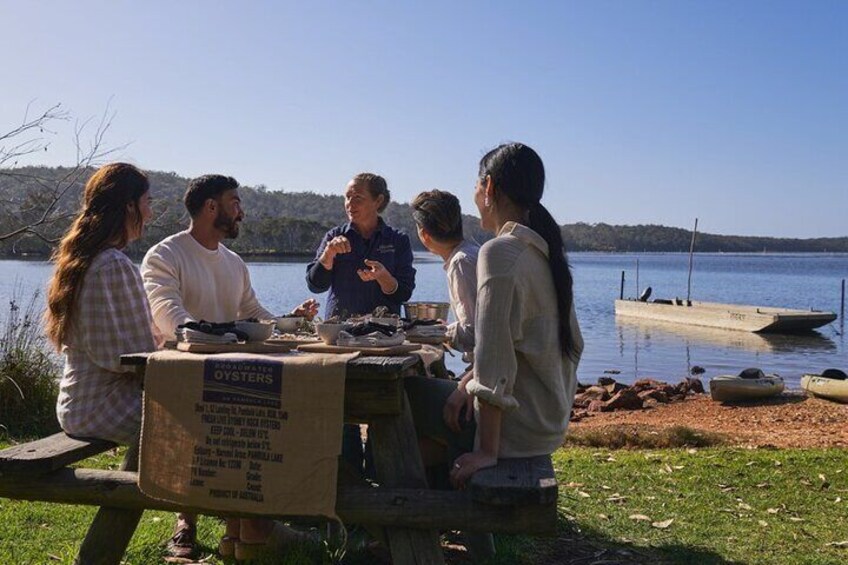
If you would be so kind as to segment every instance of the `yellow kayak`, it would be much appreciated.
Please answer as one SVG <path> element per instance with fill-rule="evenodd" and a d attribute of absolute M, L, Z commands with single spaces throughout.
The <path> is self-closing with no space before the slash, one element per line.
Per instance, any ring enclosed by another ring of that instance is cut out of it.
<path fill-rule="evenodd" d="M 828 369 L 819 374 L 804 374 L 801 380 L 801 385 L 802 389 L 814 396 L 843 403 L 848 403 L 848 375 L 842 371 L 837 369 Z"/>

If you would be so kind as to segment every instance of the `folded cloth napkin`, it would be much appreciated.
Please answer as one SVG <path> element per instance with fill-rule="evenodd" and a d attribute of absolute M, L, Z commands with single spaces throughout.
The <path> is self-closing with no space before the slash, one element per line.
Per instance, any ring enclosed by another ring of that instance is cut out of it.
<path fill-rule="evenodd" d="M 231 334 L 235 335 L 237 341 L 248 341 L 249 337 L 247 333 L 237 329 L 236 322 L 217 323 L 201 320 L 198 322 L 190 321 L 178 326 L 176 334 L 179 340 L 179 329 L 189 329 L 197 333 L 193 334 L 196 343 L 201 337 L 195 334 L 204 334 L 208 336 L 223 336 L 227 334 Z M 231 341 L 228 337 L 226 341 L 201 341 L 204 343 L 230 343 Z"/>
<path fill-rule="evenodd" d="M 408 331 L 413 328 L 420 326 L 429 326 L 444 325 L 443 321 L 436 319 L 417 319 L 401 318 L 401 323 L 404 330 Z"/>
<path fill-rule="evenodd" d="M 238 338 L 236 334 L 231 332 L 227 332 L 220 334 L 212 334 L 185 327 L 180 327 L 175 332 L 178 341 L 190 343 L 221 344 L 238 342 Z"/>
<path fill-rule="evenodd" d="M 404 332 L 398 331 L 391 335 L 378 331 L 362 335 L 353 335 L 347 331 L 340 331 L 337 341 L 337 345 L 344 346 L 369 347 L 388 347 L 402 344 L 406 338 Z"/>
<path fill-rule="evenodd" d="M 390 325 L 374 322 L 369 320 L 369 321 L 357 323 L 345 331 L 352 336 L 358 336 L 369 335 L 373 333 L 380 333 L 389 336 L 393 336 L 398 330 L 397 325 Z"/>
<path fill-rule="evenodd" d="M 419 337 L 423 338 L 427 337 L 442 338 L 446 336 L 447 330 L 447 326 L 443 324 L 436 325 L 417 325 L 406 331 L 407 336 L 411 338 L 414 337 Z"/>

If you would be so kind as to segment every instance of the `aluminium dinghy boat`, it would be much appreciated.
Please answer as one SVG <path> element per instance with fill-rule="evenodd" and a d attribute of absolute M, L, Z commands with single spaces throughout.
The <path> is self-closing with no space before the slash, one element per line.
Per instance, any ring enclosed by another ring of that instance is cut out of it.
<path fill-rule="evenodd" d="M 776 374 L 765 374 L 760 369 L 754 368 L 744 369 L 739 375 L 723 375 L 712 378 L 710 382 L 710 393 L 713 401 L 742 401 L 766 398 L 780 394 L 784 389 L 784 380 Z"/>
<path fill-rule="evenodd" d="M 848 375 L 844 372 L 838 369 L 828 369 L 819 374 L 804 374 L 801 380 L 801 386 L 803 390 L 814 396 L 842 403 L 848 403 Z"/>

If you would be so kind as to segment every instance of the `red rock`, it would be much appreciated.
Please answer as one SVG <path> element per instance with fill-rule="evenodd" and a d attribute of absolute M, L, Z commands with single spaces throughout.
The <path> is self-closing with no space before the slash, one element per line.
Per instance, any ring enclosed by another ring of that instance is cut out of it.
<path fill-rule="evenodd" d="M 689 384 L 689 390 L 694 393 L 701 394 L 705 393 L 705 390 L 703 386 L 702 381 L 698 378 L 693 378 L 691 377 L 686 379 Z"/>
<path fill-rule="evenodd" d="M 645 379 L 641 379 L 636 381 L 632 386 L 637 392 L 651 388 L 658 388 L 667 384 L 653 379 L 647 378 Z"/>
<path fill-rule="evenodd" d="M 610 394 L 605 388 L 598 386 L 591 386 L 583 392 L 583 396 L 591 400 L 606 400 L 610 398 Z"/>
<path fill-rule="evenodd" d="M 593 400 L 588 404 L 587 412 L 591 413 L 596 412 L 603 412 L 609 410 L 607 407 L 605 402 L 600 400 Z"/>
<path fill-rule="evenodd" d="M 613 395 L 624 389 L 628 388 L 627 386 L 621 383 L 615 382 L 606 386 L 602 387 L 611 395 Z"/>
<path fill-rule="evenodd" d="M 632 388 L 627 388 L 616 393 L 611 399 L 606 402 L 606 407 L 608 410 L 625 409 L 632 410 L 642 408 L 643 402 L 636 391 Z"/>
<path fill-rule="evenodd" d="M 671 396 L 669 395 L 675 394 L 676 390 L 674 386 L 667 384 L 663 384 L 663 386 L 662 386 L 657 389 L 656 390 L 663 393 L 667 396 Z"/>
<path fill-rule="evenodd" d="M 667 394 L 661 390 L 653 389 L 648 389 L 650 390 L 645 390 L 638 393 L 638 397 L 644 401 L 648 399 L 652 399 L 660 403 L 666 403 L 670 400 Z"/>

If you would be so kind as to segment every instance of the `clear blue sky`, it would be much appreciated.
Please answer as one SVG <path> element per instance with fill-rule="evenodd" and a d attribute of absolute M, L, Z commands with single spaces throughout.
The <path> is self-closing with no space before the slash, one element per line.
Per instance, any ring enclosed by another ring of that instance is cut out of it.
<path fill-rule="evenodd" d="M 471 198 L 479 157 L 492 146 L 511 139 L 529 143 L 541 154 L 549 171 L 545 202 L 559 222 L 658 223 L 689 228 L 697 215 L 703 232 L 803 237 L 848 236 L 848 1 L 705 1 L 463 2 L 157 2 L 0 2 L 0 130 L 19 122 L 29 100 L 41 107 L 60 101 L 79 118 L 101 114 L 109 99 L 117 114 L 106 143 L 132 143 L 120 156 L 145 168 L 174 171 L 187 177 L 217 171 L 273 189 L 339 192 L 354 173 L 370 169 L 386 176 L 397 200 L 409 201 L 418 191 L 435 187 L 457 192 L 467 212 L 476 213 Z M 73 159 L 71 124 L 58 130 L 52 149 L 30 163 L 63 164 Z"/>

